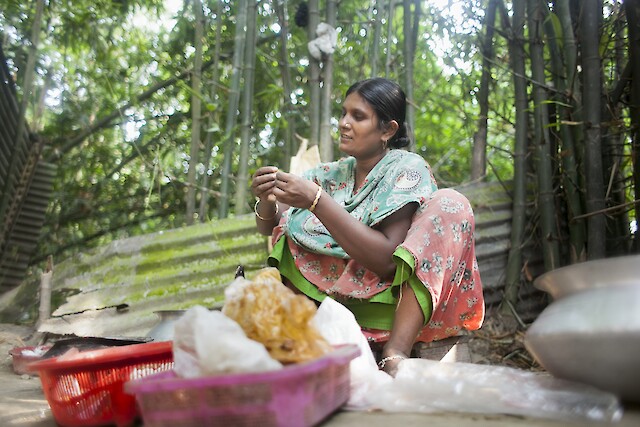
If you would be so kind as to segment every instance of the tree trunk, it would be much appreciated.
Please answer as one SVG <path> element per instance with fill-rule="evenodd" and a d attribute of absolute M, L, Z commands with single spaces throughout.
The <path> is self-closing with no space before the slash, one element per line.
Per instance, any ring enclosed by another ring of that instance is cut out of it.
<path fill-rule="evenodd" d="M 309 144 L 314 145 L 319 144 L 320 126 L 320 107 L 321 103 L 320 82 L 320 65 L 319 61 L 309 54 L 309 111 L 310 121 Z M 313 40 L 317 37 L 316 33 L 319 22 L 319 0 L 310 0 L 308 3 L 309 16 L 308 25 L 308 35 L 309 41 Z"/>
<path fill-rule="evenodd" d="M 247 13 L 247 25 L 245 49 L 243 103 L 241 117 L 241 131 L 240 154 L 238 170 L 238 176 L 235 194 L 235 213 L 238 215 L 248 212 L 246 196 L 248 187 L 248 179 L 249 152 L 251 136 L 255 71 L 256 56 L 255 52 L 257 11 L 258 2 L 253 0 L 248 2 Z"/>
<path fill-rule="evenodd" d="M 191 135 L 190 154 L 187 178 L 186 209 L 185 224 L 190 225 L 194 224 L 196 189 L 196 170 L 199 160 L 201 125 L 201 92 L 202 87 L 201 82 L 204 22 L 204 16 L 201 0 L 193 0 L 193 10 L 195 19 L 194 62 L 194 70 L 192 75 L 191 90 L 191 112 L 192 116 Z"/>
<path fill-rule="evenodd" d="M 31 123 L 32 130 L 37 133 L 41 133 L 43 129 L 44 123 L 43 117 L 48 106 L 46 104 L 47 99 L 48 91 L 51 86 L 53 79 L 52 75 L 53 73 L 51 69 L 47 69 L 45 72 L 45 76 L 44 81 L 42 86 L 38 92 L 38 100 L 33 116 Z"/>
<path fill-rule="evenodd" d="M 513 197 L 512 216 L 510 242 L 506 272 L 505 293 L 501 307 L 501 312 L 508 313 L 514 308 L 517 302 L 522 273 L 522 252 L 526 223 L 527 185 L 528 117 L 527 83 L 525 79 L 525 40 L 524 36 L 525 18 L 525 0 L 513 0 L 513 22 L 511 26 L 511 31 L 508 31 L 509 18 L 504 3 L 500 0 L 501 20 L 506 33 L 510 35 L 508 44 L 514 83 L 515 109 L 516 118 L 515 127 Z"/>
<path fill-rule="evenodd" d="M 239 0 L 236 5 L 237 9 L 236 16 L 236 23 L 234 45 L 233 67 L 231 85 L 229 92 L 229 98 L 225 129 L 223 161 L 221 176 L 221 184 L 218 211 L 219 218 L 224 218 L 228 217 L 229 207 L 230 183 L 232 170 L 235 142 L 234 138 L 240 94 L 240 82 L 242 71 L 242 62 L 243 58 L 246 23 L 247 0 Z"/>
<path fill-rule="evenodd" d="M 334 160 L 333 145 L 333 141 L 331 137 L 332 100 L 333 80 L 333 54 L 323 54 L 323 80 L 321 106 L 320 129 L 320 140 L 319 147 L 320 157 L 323 162 L 329 162 Z M 327 24 L 335 28 L 336 24 L 336 0 L 327 0 L 327 6 L 326 10 L 327 16 Z"/>
<path fill-rule="evenodd" d="M 613 19 L 611 24 L 614 37 L 615 65 L 612 78 L 615 82 L 612 88 L 604 87 L 605 94 L 602 105 L 602 124 L 603 168 L 605 172 L 606 191 L 604 196 L 607 209 L 614 209 L 625 205 L 627 196 L 625 179 L 623 175 L 625 152 L 624 148 L 628 139 L 623 108 L 624 104 L 620 102 L 623 91 L 627 86 L 627 80 L 631 72 L 625 53 L 626 33 L 627 24 L 623 18 L 624 14 L 622 4 L 614 3 L 611 10 Z M 607 237 L 606 257 L 627 255 L 632 247 L 629 243 L 633 241 L 630 231 L 628 215 L 626 209 L 617 209 L 613 214 L 605 216 Z"/>
<path fill-rule="evenodd" d="M 566 110 L 570 115 L 568 123 L 579 123 L 583 122 L 582 85 L 579 78 L 578 55 L 578 44 L 575 33 L 577 15 L 576 8 L 577 1 L 571 0 L 558 0 L 555 6 L 562 30 L 562 36 L 563 52 L 567 85 L 567 97 L 570 107 Z M 582 190 L 586 184 L 582 166 L 584 162 L 584 130 L 582 126 L 573 125 L 570 129 L 574 143 L 574 150 L 573 154 L 577 179 L 575 186 Z M 579 220 L 584 222 L 582 226 L 585 235 L 583 239 L 586 247 L 586 220 Z M 581 192 L 581 205 L 584 212 L 584 199 Z M 587 257 L 585 252 L 581 259 Z"/>
<path fill-rule="evenodd" d="M 628 28 L 628 41 L 629 61 L 631 65 L 632 73 L 630 80 L 631 87 L 630 96 L 629 115 L 631 123 L 631 144 L 632 158 L 634 159 L 633 168 L 633 182 L 635 191 L 633 193 L 636 202 L 634 206 L 636 227 L 640 228 L 639 220 L 640 204 L 640 0 L 624 0 L 624 5 L 627 18 Z M 634 241 L 634 252 L 640 253 L 640 232 L 636 230 Z"/>
<path fill-rule="evenodd" d="M 480 50 L 482 54 L 482 72 L 480 86 L 478 94 L 478 104 L 480 108 L 480 114 L 478 118 L 478 129 L 474 135 L 473 152 L 471 166 L 471 180 L 478 180 L 485 176 L 486 172 L 486 165 L 487 135 L 489 104 L 488 98 L 491 81 L 491 66 L 494 61 L 493 39 L 496 15 L 497 0 L 490 0 L 486 10 L 484 26 L 485 28 L 485 33 Z"/>
<path fill-rule="evenodd" d="M 282 162 L 285 170 L 289 170 L 290 162 L 291 158 L 297 150 L 295 145 L 296 121 L 293 115 L 294 109 L 291 101 L 292 89 L 293 85 L 291 79 L 291 75 L 289 71 L 289 52 L 287 42 L 289 35 L 287 15 L 287 0 L 278 0 L 275 4 L 279 24 L 281 28 L 280 35 L 280 55 L 279 66 L 281 71 L 281 75 L 283 91 L 283 106 L 286 123 L 284 150 Z"/>
<path fill-rule="evenodd" d="M 199 219 L 201 223 L 208 219 L 209 181 L 209 175 L 208 171 L 211 165 L 211 156 L 213 147 L 214 131 L 216 135 L 220 135 L 218 109 L 216 108 L 215 112 L 209 112 L 208 123 L 208 128 L 205 139 L 205 153 L 203 161 L 205 168 L 205 173 L 203 174 L 201 186 L 202 190 L 201 194 L 199 210 Z M 216 98 L 216 85 L 219 80 L 219 65 L 222 27 L 223 21 L 220 19 L 216 19 L 216 24 L 214 44 L 213 64 L 211 74 L 209 81 L 209 102 L 213 103 Z M 221 0 L 215 0 L 215 6 L 214 13 L 216 17 L 220 17 L 221 4 Z"/>
<path fill-rule="evenodd" d="M 281 75 L 283 91 L 283 110 L 286 123 L 284 139 L 284 146 L 282 164 L 284 170 L 289 170 L 290 162 L 291 158 L 297 150 L 295 141 L 296 127 L 296 121 L 294 117 L 294 108 L 291 101 L 292 89 L 293 85 L 291 79 L 291 74 L 289 70 L 289 53 L 287 41 L 289 37 L 288 23 L 287 0 L 279 0 L 275 2 L 275 8 L 278 18 L 278 23 L 281 28 L 279 37 L 280 53 L 279 66 L 281 71 Z"/>
<path fill-rule="evenodd" d="M 379 42 L 381 37 L 381 26 L 383 7 L 380 6 L 384 4 L 384 0 L 374 0 L 373 5 L 376 13 L 372 15 L 373 23 L 373 38 L 371 46 L 371 76 L 375 78 L 378 74 L 378 67 L 380 44 Z"/>
<path fill-rule="evenodd" d="M 601 138 L 601 105 L 602 94 L 601 69 L 601 60 L 599 54 L 599 46 L 600 34 L 599 27 L 602 14 L 602 4 L 598 1 L 581 3 L 581 14 L 580 31 L 583 84 L 584 123 L 585 131 L 586 205 L 587 214 L 594 213 L 588 217 L 588 259 L 597 259 L 606 257 L 606 235 L 605 218 L 602 213 L 595 213 L 605 209 Z"/>
<path fill-rule="evenodd" d="M 385 67 L 385 77 L 389 78 L 391 73 L 392 52 L 393 42 L 393 20 L 394 16 L 395 0 L 388 0 L 387 29 L 387 51 Z"/>
<path fill-rule="evenodd" d="M 407 109 L 407 115 L 406 120 L 408 124 L 410 133 L 415 129 L 415 109 L 413 81 L 414 57 L 415 48 L 413 35 L 417 30 L 413 29 L 414 21 L 417 25 L 420 19 L 412 20 L 412 16 L 411 7 L 415 0 L 404 0 L 403 5 L 403 29 L 404 41 L 403 46 L 405 61 L 404 60 L 405 76 L 405 91 L 408 102 Z M 409 148 L 410 151 L 415 151 L 415 141 L 411 137 L 411 145 Z M 419 15 L 420 11 L 419 6 L 416 4 L 414 13 Z"/>
<path fill-rule="evenodd" d="M 420 23 L 422 16 L 422 9 L 421 4 L 422 4 L 420 0 L 414 0 L 414 12 L 413 16 L 414 20 L 413 25 L 413 31 L 411 37 L 411 46 L 413 46 L 412 57 L 415 63 L 415 56 L 418 43 L 418 39 L 420 34 Z"/>
<path fill-rule="evenodd" d="M 571 82 L 567 81 L 567 70 L 563 64 L 563 58 L 576 58 L 576 43 L 566 43 L 562 52 L 556 41 L 560 39 L 548 14 L 548 10 L 545 5 L 545 27 L 550 53 L 552 73 L 556 90 L 554 100 L 558 113 L 555 117 L 554 129 L 559 129 L 561 151 L 560 160 L 562 164 L 562 174 L 561 178 L 567 209 L 567 219 L 569 231 L 569 253 L 570 263 L 586 260 L 586 232 L 583 220 L 572 220 L 583 214 L 582 202 L 578 185 L 579 181 L 576 152 L 572 133 L 570 127 L 572 107 L 573 102 L 570 96 L 570 89 Z M 569 15 L 566 30 L 573 31 Z M 572 35 L 566 35 L 564 39 L 573 39 Z M 568 9 L 560 11 L 568 13 Z M 561 1 L 557 3 L 566 3 L 566 1 Z M 571 71 L 572 76 L 576 73 Z"/>
<path fill-rule="evenodd" d="M 543 15 L 540 2 L 536 0 L 528 0 L 527 8 L 532 76 L 533 82 L 532 86 L 534 105 L 534 144 L 536 155 L 536 171 L 538 187 L 538 208 L 540 212 L 543 256 L 546 271 L 550 271 L 560 266 L 557 229 L 555 201 L 553 187 L 553 170 L 551 148 L 551 139 L 549 134 L 548 109 L 548 99 L 545 88 L 544 58 L 542 41 L 543 35 Z"/>

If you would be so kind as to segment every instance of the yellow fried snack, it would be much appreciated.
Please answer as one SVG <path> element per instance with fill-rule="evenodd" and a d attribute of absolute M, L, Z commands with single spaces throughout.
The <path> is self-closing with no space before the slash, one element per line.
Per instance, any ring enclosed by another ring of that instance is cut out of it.
<path fill-rule="evenodd" d="M 282 283 L 279 271 L 274 267 L 261 269 L 252 281 L 236 281 L 228 287 L 225 293 L 225 303 L 222 312 L 240 325 L 248 337 L 265 345 L 272 358 L 284 363 L 297 363 L 317 358 L 328 352 L 331 348 L 329 344 L 310 322 L 317 311 L 316 305 L 304 295 L 297 295 Z"/>

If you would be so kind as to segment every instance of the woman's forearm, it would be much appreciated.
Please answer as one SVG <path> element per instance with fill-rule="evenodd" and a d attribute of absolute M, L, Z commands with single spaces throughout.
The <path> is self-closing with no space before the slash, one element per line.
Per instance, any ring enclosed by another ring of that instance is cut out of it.
<path fill-rule="evenodd" d="M 380 229 L 369 227 L 350 215 L 345 209 L 324 192 L 314 210 L 314 213 L 327 229 L 334 239 L 350 257 L 382 278 L 389 279 L 395 271 L 395 264 L 392 259 L 392 255 L 396 248 L 405 238 L 417 205 L 409 204 L 392 215 L 380 225 Z"/>

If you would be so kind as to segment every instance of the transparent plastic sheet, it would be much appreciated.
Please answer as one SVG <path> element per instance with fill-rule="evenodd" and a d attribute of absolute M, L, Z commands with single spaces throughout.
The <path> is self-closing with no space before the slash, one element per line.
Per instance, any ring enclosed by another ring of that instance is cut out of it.
<path fill-rule="evenodd" d="M 362 411 L 379 410 L 391 412 L 459 412 L 489 414 L 506 414 L 571 421 L 594 421 L 615 422 L 620 420 L 623 412 L 621 404 L 615 395 L 583 384 L 559 379 L 544 373 L 526 371 L 500 366 L 453 362 L 441 362 L 424 359 L 408 359 L 400 362 L 397 376 L 393 378 L 378 370 L 370 348 L 351 312 L 339 303 L 327 297 L 320 306 L 314 321 L 330 344 L 358 344 L 362 354 L 351 362 L 351 396 L 344 409 Z"/>
<path fill-rule="evenodd" d="M 544 373 L 525 371 L 507 367 L 456 362 L 441 362 L 423 359 L 408 359 L 401 362 L 395 379 L 390 385 L 378 389 L 370 400 L 371 408 L 392 412 L 437 412 L 450 411 L 457 412 L 509 414 L 572 421 L 585 420 L 615 422 L 621 420 L 623 409 L 616 396 L 583 384 L 559 379 Z"/>

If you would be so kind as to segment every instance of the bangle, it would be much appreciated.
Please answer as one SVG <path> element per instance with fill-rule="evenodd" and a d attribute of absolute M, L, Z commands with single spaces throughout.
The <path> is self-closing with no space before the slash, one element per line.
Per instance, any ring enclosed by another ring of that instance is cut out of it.
<path fill-rule="evenodd" d="M 276 207 L 274 215 L 270 218 L 265 218 L 263 217 L 259 214 L 257 209 L 259 204 L 261 200 L 259 199 L 257 199 L 255 204 L 254 207 L 254 212 L 257 217 L 261 220 L 265 221 L 274 219 L 277 215 L 279 211 L 279 207 L 277 202 L 276 201 L 275 207 Z"/>
<path fill-rule="evenodd" d="M 392 355 L 394 356 L 389 356 L 382 359 L 378 363 L 378 367 L 379 369 L 383 369 L 386 364 L 386 362 L 397 359 L 405 360 L 406 358 L 405 356 L 399 355 Z"/>
<path fill-rule="evenodd" d="M 311 206 L 308 208 L 309 212 L 314 212 L 312 211 L 316 208 L 317 204 L 318 203 L 322 193 L 322 187 L 319 185 L 318 184 L 318 189 L 313 202 Z"/>

